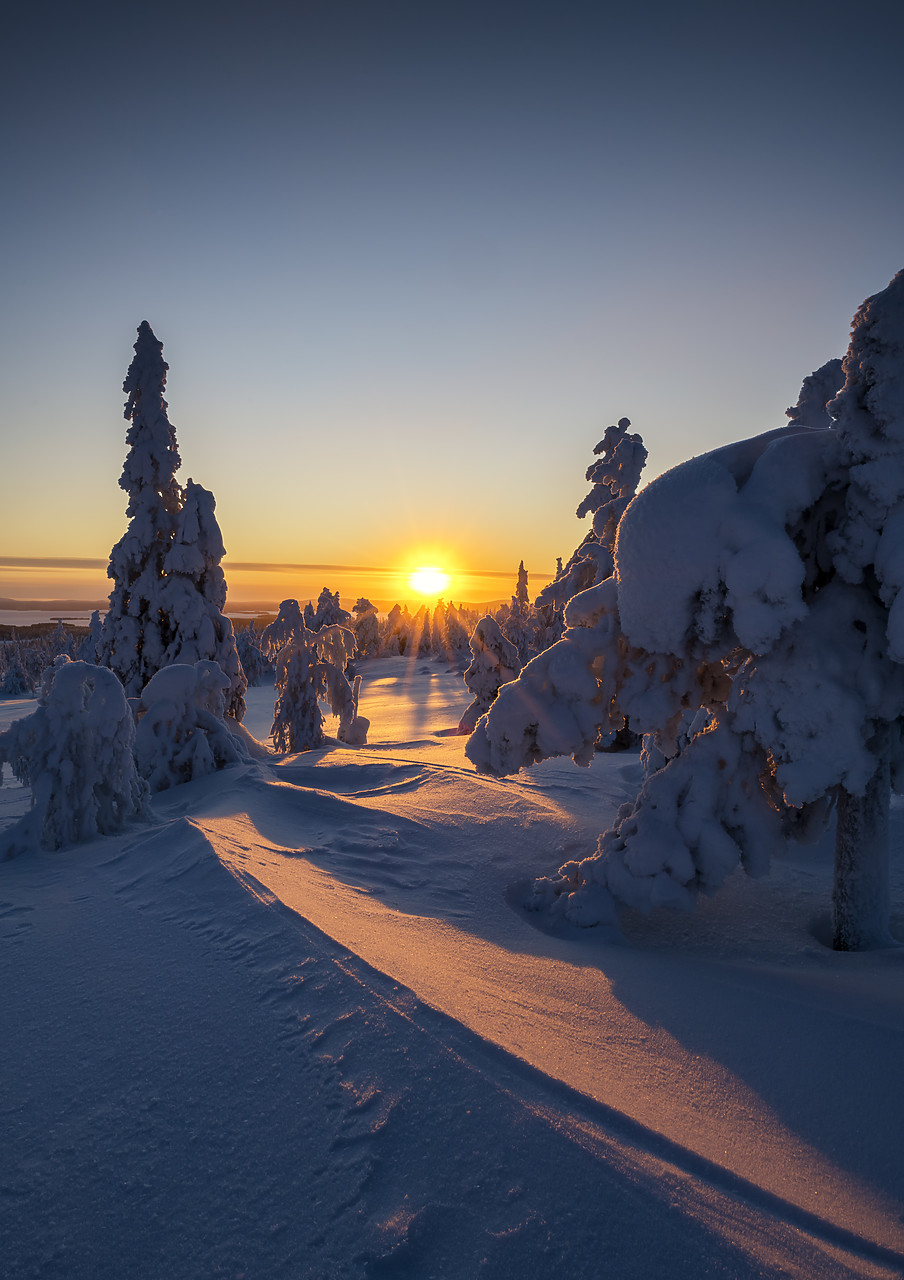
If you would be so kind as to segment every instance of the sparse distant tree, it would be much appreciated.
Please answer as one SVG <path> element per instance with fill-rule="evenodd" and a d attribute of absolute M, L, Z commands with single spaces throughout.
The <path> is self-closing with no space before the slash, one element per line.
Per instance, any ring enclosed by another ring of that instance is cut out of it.
<path fill-rule="evenodd" d="M 499 690 L 503 685 L 517 678 L 521 668 L 516 648 L 503 634 L 493 617 L 485 616 L 479 620 L 470 639 L 471 662 L 464 674 L 465 685 L 473 696 L 473 701 L 462 716 L 459 726 L 459 733 L 472 733 L 480 717 L 486 713 L 496 698 Z"/>
<path fill-rule="evenodd" d="M 77 656 L 79 660 L 96 664 L 103 645 L 103 623 L 99 610 L 94 610 L 91 615 L 87 634 L 79 647 Z"/>
<path fill-rule="evenodd" d="M 592 857 L 561 866 L 558 877 L 536 884 L 536 901 L 580 924 L 613 919 L 617 902 L 646 911 L 657 905 L 691 907 L 698 892 L 714 892 L 738 864 L 754 876 L 767 871 L 770 855 L 789 834 L 817 832 L 835 810 L 834 946 L 843 951 L 891 944 L 887 821 L 891 790 L 904 776 L 904 281 L 904 271 L 857 311 L 839 393 L 836 361 L 808 379 L 788 426 L 693 459 L 653 481 L 630 505 L 619 527 L 615 574 L 569 602 L 566 635 L 503 690 L 466 748 L 478 767 L 501 773 L 558 753 L 588 764 L 600 726 L 615 728 L 626 718 L 664 740 L 687 724 L 687 712 L 706 712 L 684 750 L 647 778 L 634 804 L 623 806 Z"/>
<path fill-rule="evenodd" d="M 368 600 L 362 597 L 354 605 L 355 619 L 353 628 L 357 643 L 357 651 L 362 657 L 374 656 L 380 652 L 381 640 L 379 623 L 375 606 Z"/>
<path fill-rule="evenodd" d="M 338 592 L 332 593 L 325 586 L 320 593 L 314 617 L 315 629 L 319 630 L 331 625 L 344 625 L 352 619 L 350 613 L 341 607 Z"/>
<path fill-rule="evenodd" d="M 502 629 L 507 639 L 515 646 L 518 656 L 519 665 L 523 666 L 532 656 L 536 627 L 536 621 L 530 602 L 528 592 L 528 575 L 522 559 L 519 565 L 518 576 L 515 593 L 512 597 L 508 616 L 502 625 Z"/>
<path fill-rule="evenodd" d="M 267 673 L 272 669 L 260 646 L 260 637 L 256 631 L 254 619 L 236 635 L 236 643 L 242 668 L 249 686 L 256 687 L 262 684 Z"/>

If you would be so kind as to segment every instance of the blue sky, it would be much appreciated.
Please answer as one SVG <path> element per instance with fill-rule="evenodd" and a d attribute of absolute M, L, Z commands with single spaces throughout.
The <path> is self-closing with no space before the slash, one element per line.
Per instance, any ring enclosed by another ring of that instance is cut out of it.
<path fill-rule="evenodd" d="M 231 575 L 229 561 L 372 565 L 400 571 L 419 560 L 514 573 L 521 557 L 539 580 L 584 536 L 573 510 L 587 489 L 582 475 L 607 424 L 627 415 L 650 449 L 647 479 L 692 454 L 780 424 L 806 373 L 844 350 L 854 309 L 904 265 L 904 78 L 899 71 L 904 19 L 892 3 L 719 5 L 498 4 L 264 3 L 255 4 L 28 6 L 6 27 L 2 60 L 5 197 L 0 208 L 3 288 L 0 555 L 104 559 L 124 528 L 125 495 L 116 487 L 125 450 L 121 384 L 140 320 L 150 320 L 171 366 L 167 396 L 187 476 L 214 489 L 235 599 L 317 592 L 298 576 Z M 0 595 L 105 593 L 104 574 L 0 569 Z M 458 577 L 453 595 L 485 599 L 491 582 Z"/>

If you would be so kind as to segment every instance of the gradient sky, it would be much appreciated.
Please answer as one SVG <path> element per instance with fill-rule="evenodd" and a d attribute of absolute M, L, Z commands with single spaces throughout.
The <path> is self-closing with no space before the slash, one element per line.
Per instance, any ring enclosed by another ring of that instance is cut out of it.
<path fill-rule="evenodd" d="M 125 528 L 125 496 L 117 484 L 125 451 L 121 387 L 140 320 L 151 322 L 170 365 L 167 397 L 187 477 L 215 491 L 232 601 L 306 597 L 323 586 L 384 597 L 415 562 L 440 562 L 457 571 L 451 595 L 471 601 L 510 594 L 521 557 L 537 591 L 587 529 L 574 515 L 594 446 L 609 423 L 628 415 L 650 451 L 646 480 L 692 454 L 781 424 L 805 374 L 845 349 L 853 310 L 904 265 L 904 17 L 899 3 L 659 4 L 344 1 L 53 6 L 37 0 L 6 19 L 0 56 L 3 130 L 0 548 L 0 596 L 106 595 L 103 569 L 52 569 L 60 559 L 103 562 Z M 383 575 L 251 571 L 231 567 L 256 562 L 377 567 Z M 461 576 L 492 569 L 500 579 Z"/>

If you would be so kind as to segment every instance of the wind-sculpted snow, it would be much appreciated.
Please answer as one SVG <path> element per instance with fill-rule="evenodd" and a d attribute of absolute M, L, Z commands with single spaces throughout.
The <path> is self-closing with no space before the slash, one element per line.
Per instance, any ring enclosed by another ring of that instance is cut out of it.
<path fill-rule="evenodd" d="M 770 881 L 731 877 L 719 897 L 702 901 L 694 930 L 681 917 L 623 922 L 629 946 L 611 930 L 580 931 L 513 908 L 517 883 L 592 848 L 598 821 L 631 799 L 641 773 L 635 756 L 598 756 L 591 771 L 552 759 L 512 782 L 474 774 L 454 729 L 466 700 L 457 672 L 413 673 L 402 658 L 361 664 L 381 742 L 354 750 L 332 742 L 301 756 L 257 761 L 155 794 L 151 826 L 80 848 L 76 857 L 41 855 L 4 864 L 0 884 L 0 1018 L 5 1092 L 0 1124 L 0 1237 L 9 1274 L 121 1275 L 124 1257 L 137 1275 L 192 1280 L 212 1272 L 297 1280 L 299 1273 L 356 1280 L 383 1275 L 598 1280 L 602 1258 L 622 1280 L 698 1280 L 703 1273 L 733 1280 L 893 1280 L 903 1265 L 901 1146 L 895 1125 L 904 1037 L 899 966 L 891 953 L 841 957 L 822 943 L 827 849 L 786 847 Z M 273 690 L 251 689 L 245 725 L 269 725 Z M 904 810 L 893 812 L 895 849 Z"/>

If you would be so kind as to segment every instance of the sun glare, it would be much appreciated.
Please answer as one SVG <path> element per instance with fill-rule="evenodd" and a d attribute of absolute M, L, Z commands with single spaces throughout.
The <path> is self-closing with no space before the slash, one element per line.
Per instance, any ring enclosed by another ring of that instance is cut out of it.
<path fill-rule="evenodd" d="M 426 597 L 438 596 L 447 590 L 451 580 L 450 575 L 440 568 L 435 566 L 421 566 L 414 570 L 409 576 L 408 580 L 410 588 L 417 593 Z"/>

